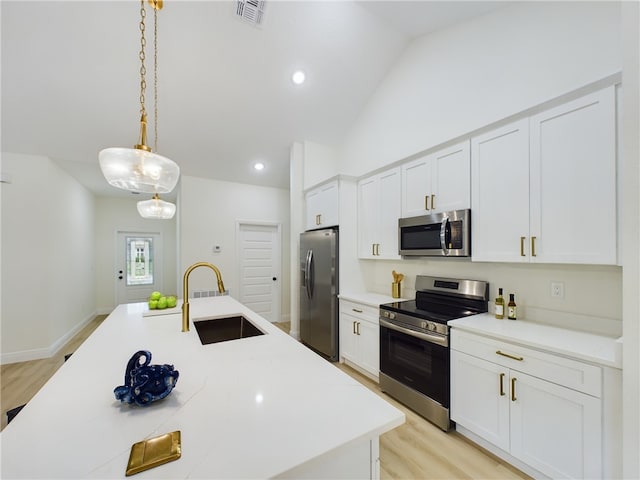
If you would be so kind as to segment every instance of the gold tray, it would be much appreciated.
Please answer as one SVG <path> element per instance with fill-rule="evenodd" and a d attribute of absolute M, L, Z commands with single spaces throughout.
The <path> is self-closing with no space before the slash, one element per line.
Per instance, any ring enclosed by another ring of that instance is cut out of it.
<path fill-rule="evenodd" d="M 126 476 L 130 476 L 155 467 L 178 459 L 181 455 L 181 433 L 179 430 L 169 433 L 145 440 L 132 445 L 126 472 Z"/>

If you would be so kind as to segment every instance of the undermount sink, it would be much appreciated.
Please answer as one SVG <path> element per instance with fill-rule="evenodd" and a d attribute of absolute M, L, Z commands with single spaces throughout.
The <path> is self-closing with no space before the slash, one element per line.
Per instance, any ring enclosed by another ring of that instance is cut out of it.
<path fill-rule="evenodd" d="M 246 318 L 240 315 L 230 317 L 195 320 L 193 321 L 196 330 L 203 345 L 263 335 L 265 334 Z"/>

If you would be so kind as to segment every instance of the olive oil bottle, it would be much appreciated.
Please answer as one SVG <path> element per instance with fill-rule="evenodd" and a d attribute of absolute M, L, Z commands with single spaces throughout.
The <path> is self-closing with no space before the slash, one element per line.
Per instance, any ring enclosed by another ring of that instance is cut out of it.
<path fill-rule="evenodd" d="M 503 319 L 504 317 L 504 306 L 503 289 L 499 287 L 498 292 L 498 296 L 495 300 L 495 318 L 498 319 Z"/>
<path fill-rule="evenodd" d="M 512 320 L 516 320 L 517 316 L 516 311 L 516 304 L 514 298 L 514 294 L 510 294 L 509 303 L 508 301 L 507 309 L 508 315 L 508 319 Z"/>

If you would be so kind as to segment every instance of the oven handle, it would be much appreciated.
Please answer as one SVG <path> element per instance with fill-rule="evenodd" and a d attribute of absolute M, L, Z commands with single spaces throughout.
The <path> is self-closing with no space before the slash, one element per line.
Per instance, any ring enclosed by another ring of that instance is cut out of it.
<path fill-rule="evenodd" d="M 398 332 L 403 333 L 416 338 L 445 347 L 449 346 L 447 336 L 435 335 L 428 333 L 417 332 L 413 330 L 405 328 L 389 322 L 381 318 L 379 320 L 380 326 L 382 326 Z"/>

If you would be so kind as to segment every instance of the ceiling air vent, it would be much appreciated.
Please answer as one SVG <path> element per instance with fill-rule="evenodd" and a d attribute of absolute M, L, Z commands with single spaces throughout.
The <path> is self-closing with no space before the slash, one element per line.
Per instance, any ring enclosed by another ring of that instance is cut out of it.
<path fill-rule="evenodd" d="M 246 21 L 255 25 L 261 25 L 263 20 L 266 1 L 264 0 L 237 0 L 236 15 Z"/>

